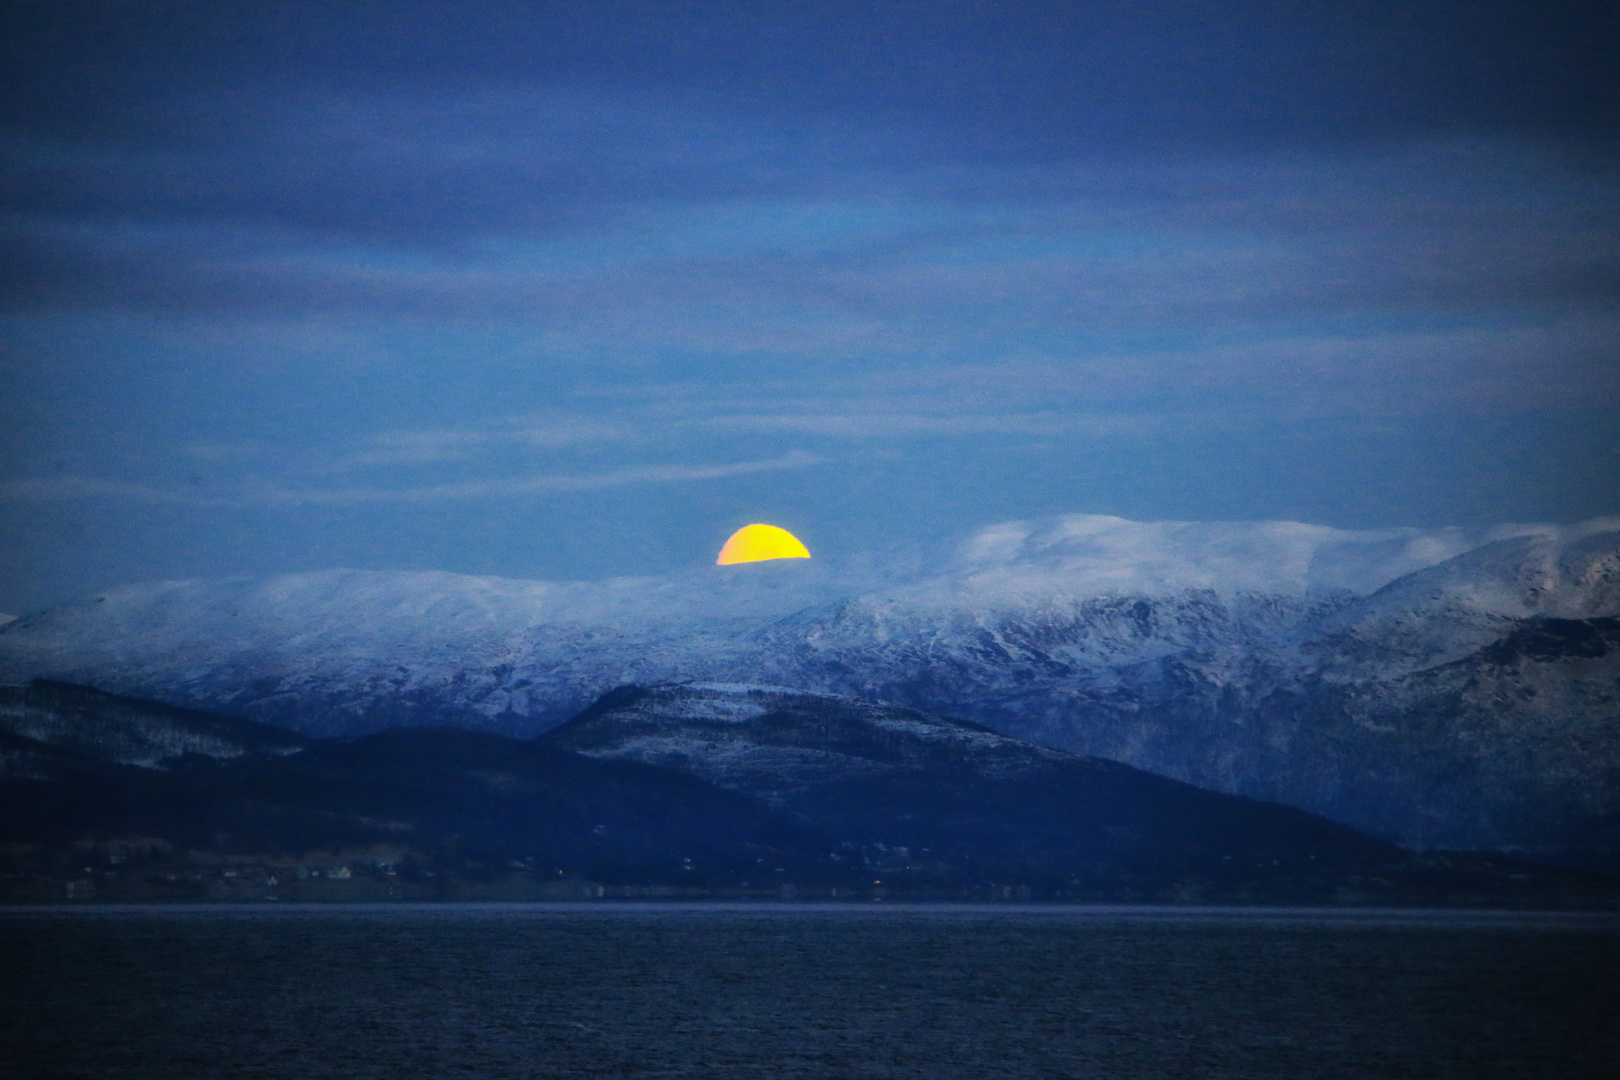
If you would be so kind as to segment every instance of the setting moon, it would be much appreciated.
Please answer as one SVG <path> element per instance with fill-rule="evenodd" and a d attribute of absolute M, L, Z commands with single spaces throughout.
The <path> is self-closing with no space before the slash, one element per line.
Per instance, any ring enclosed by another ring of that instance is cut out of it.
<path fill-rule="evenodd" d="M 764 524 L 750 524 L 738 530 L 725 542 L 716 561 L 718 565 L 724 565 L 789 558 L 810 558 L 810 553 L 803 543 L 791 533 L 778 527 Z"/>

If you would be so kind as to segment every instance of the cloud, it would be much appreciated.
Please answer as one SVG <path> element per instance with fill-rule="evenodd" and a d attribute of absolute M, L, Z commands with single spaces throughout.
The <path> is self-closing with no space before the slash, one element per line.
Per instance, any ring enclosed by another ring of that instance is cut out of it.
<path fill-rule="evenodd" d="M 282 504 L 354 505 L 396 503 L 423 503 L 569 493 L 639 484 L 679 483 L 719 479 L 762 472 L 802 468 L 820 464 L 824 459 L 811 454 L 795 451 L 770 459 L 715 465 L 646 465 L 575 476 L 537 475 L 478 480 L 418 487 L 386 489 L 309 489 L 297 490 L 265 489 L 257 495 L 264 502 Z"/>
<path fill-rule="evenodd" d="M 826 411 L 732 414 L 716 416 L 693 422 L 715 430 L 790 432 L 834 439 L 901 439 L 925 437 L 959 437 L 983 435 L 1065 436 L 1095 438 L 1127 434 L 1140 435 L 1165 423 L 1161 418 L 1121 415 L 1093 415 L 1055 411 L 993 414 L 904 412 L 870 409 L 857 411 Z"/>
<path fill-rule="evenodd" d="M 68 138 L 11 132 L 0 145 L 12 163 L 3 293 L 13 310 L 103 310 L 506 321 L 548 327 L 562 337 L 638 349 L 678 344 L 718 352 L 940 349 L 972 332 L 993 336 L 1235 328 L 1259 321 L 1598 309 L 1620 301 L 1620 194 L 1614 173 L 1531 139 L 1437 136 L 1309 148 L 1128 155 L 1079 150 L 1059 160 L 951 160 L 892 119 L 866 124 L 762 115 L 640 90 L 467 86 L 386 93 L 223 95 L 208 104 L 168 102 L 174 130 L 161 137 Z"/>
<path fill-rule="evenodd" d="M 257 84 L 268 111 L 312 82 L 380 93 L 400 86 L 553 89 L 559 80 L 677 103 L 698 99 L 781 123 L 846 118 L 918 131 L 964 156 L 1060 157 L 1083 147 L 1239 147 L 1303 141 L 1370 142 L 1434 132 L 1515 130 L 1591 140 L 1613 135 L 1612 5 L 1581 0 L 1538 6 L 1435 0 L 1415 8 L 1382 0 L 1346 0 L 1326 8 L 1235 0 L 1217 5 L 1176 0 L 1027 0 L 1016 4 L 755 0 L 688 5 L 584 0 L 450 6 L 439 0 L 402 0 L 383 6 L 290 1 L 273 6 L 221 4 L 152 11 L 146 18 L 89 18 L 82 3 L 29 6 L 0 28 L 18 112 L 25 121 L 65 126 L 178 84 L 198 95 Z M 449 109 L 420 114 L 417 128 L 452 127 L 463 117 Z M 357 106 L 356 132 L 370 136 L 377 124 Z M 463 136 L 456 147 L 470 157 L 483 152 L 476 138 Z"/>
<path fill-rule="evenodd" d="M 59 476 L 46 478 L 29 478 L 0 481 L 0 499 L 11 502 L 50 502 L 87 499 L 115 499 L 156 504 L 169 503 L 195 503 L 207 501 L 181 489 L 167 489 L 145 484 L 115 481 L 89 477 Z"/>
<path fill-rule="evenodd" d="M 263 483 L 243 486 L 239 492 L 222 495 L 79 477 L 0 481 L 0 498 L 14 502 L 35 502 L 83 499 L 114 499 L 151 503 L 180 503 L 201 506 L 354 506 L 392 504 L 419 504 L 561 494 L 643 484 L 687 483 L 818 465 L 826 459 L 797 450 L 773 458 L 711 465 L 640 465 L 581 475 L 524 475 L 421 486 L 388 488 L 285 488 Z"/>
<path fill-rule="evenodd" d="M 1305 418 L 1474 414 L 1613 406 L 1620 391 L 1620 177 L 1531 139 L 1454 137 L 1196 152 L 953 157 L 892 123 L 822 122 L 622 88 L 461 85 L 389 91 L 221 95 L 216 105 L 152 104 L 167 134 L 11 132 L 3 138 L 16 177 L 4 286 L 17 345 L 0 358 L 27 388 L 0 407 L 40 432 L 11 439 L 75 444 L 103 475 L 131 476 L 184 430 L 209 498 L 387 503 L 483 497 L 511 484 L 604 483 L 632 460 L 747 457 L 737 439 L 772 432 L 835 456 L 837 441 L 924 439 L 1100 439 Z M 203 492 L 66 479 L 22 482 L 28 498 L 122 497 L 196 502 Z M 56 413 L 97 419 L 44 423 L 31 399 L 76 403 Z"/>
<path fill-rule="evenodd" d="M 484 456 L 493 451 L 516 449 L 553 450 L 587 443 L 623 443 L 634 435 L 627 425 L 581 415 L 516 417 L 477 428 L 387 431 L 363 438 L 363 449 L 343 454 L 319 467 L 321 472 L 341 472 L 367 468 L 404 467 L 437 464 Z"/>
<path fill-rule="evenodd" d="M 478 380 L 549 381 L 536 401 L 631 380 L 690 386 L 706 403 L 662 402 L 636 412 L 402 427 L 338 452 L 304 448 L 305 463 L 279 462 L 276 473 L 425 468 L 497 455 L 675 437 L 643 422 L 661 415 L 690 434 L 769 429 L 828 439 L 1097 433 L 1100 413 L 1164 417 L 1214 409 L 1285 417 L 1565 408 L 1613 401 L 1620 382 L 1620 181 L 1528 142 L 1460 140 L 1311 152 L 957 167 L 862 154 L 871 137 L 853 137 L 845 157 L 787 140 L 782 173 L 742 162 L 728 179 L 676 172 L 668 187 L 626 185 L 562 218 L 528 216 L 525 205 L 550 204 L 553 178 L 524 186 L 539 162 L 590 156 L 589 170 L 703 168 L 714 120 L 690 109 L 493 92 L 478 100 L 450 95 L 447 115 L 412 119 L 422 102 L 379 98 L 350 108 L 300 102 L 242 148 L 223 142 L 141 156 L 113 146 L 85 156 L 30 144 L 14 151 L 64 187 L 91 184 L 80 200 L 23 208 L 11 217 L 10 319 L 18 326 L 102 311 L 169 330 L 168 349 L 209 338 L 284 368 L 282 392 L 335 366 L 409 371 L 436 393 L 472 397 Z M 270 148 L 321 173 L 322 189 L 215 191 L 211 155 L 239 155 L 224 173 L 260 183 L 252 163 Z M 362 221 L 376 175 L 422 194 L 423 229 Z M 153 191 L 147 210 L 127 214 L 99 184 Z M 771 132 L 742 124 L 739 145 L 771 146 Z M 593 131 L 593 149 L 568 148 L 581 123 Z M 532 132 L 516 120 L 526 103 L 541 111 Z M 480 208 L 458 216 L 431 207 L 466 202 Z M 172 155 L 203 154 L 201 165 L 177 167 Z M 459 125 L 459 110 L 499 122 Z M 325 117 L 303 131 L 299 107 Z M 723 397 L 752 397 L 727 412 Z M 376 414 L 364 426 L 402 423 Z"/>
<path fill-rule="evenodd" d="M 788 373 L 625 388 L 602 393 L 605 409 L 639 410 L 660 424 L 690 429 L 795 431 L 832 438 L 900 438 L 931 435 L 1015 434 L 1096 437 L 1149 434 L 1168 425 L 1260 424 L 1279 419 L 1442 415 L 1500 415 L 1539 410 L 1620 406 L 1620 317 L 1593 314 L 1491 325 L 1418 326 L 1400 325 L 1259 329 L 1159 348 L 1082 347 L 979 363 L 915 362 L 818 372 L 810 379 Z"/>

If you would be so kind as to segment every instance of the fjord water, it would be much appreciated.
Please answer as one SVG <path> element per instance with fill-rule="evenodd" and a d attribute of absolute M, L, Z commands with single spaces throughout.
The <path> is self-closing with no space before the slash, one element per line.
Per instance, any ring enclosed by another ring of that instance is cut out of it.
<path fill-rule="evenodd" d="M 585 1077 L 822 1078 L 969 1077 L 1248 1078 L 1580 1078 L 1616 1075 L 1620 1065 L 1620 920 L 1602 915 L 995 906 L 501 906 L 16 909 L 0 914 L 0 1054 L 11 1077 Z"/>

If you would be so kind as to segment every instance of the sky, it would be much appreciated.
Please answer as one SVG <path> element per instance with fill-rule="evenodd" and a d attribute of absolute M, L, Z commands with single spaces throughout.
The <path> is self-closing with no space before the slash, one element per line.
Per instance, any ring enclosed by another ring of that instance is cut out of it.
<path fill-rule="evenodd" d="M 709 563 L 731 530 L 757 520 L 789 528 L 825 559 L 944 544 L 990 523 L 1066 512 L 1177 520 L 1292 519 L 1347 528 L 1576 520 L 1620 512 L 1620 16 L 1613 3 L 1305 2 L 835 2 L 89 2 L 24 0 L 0 14 L 0 611 L 30 611 L 133 581 L 358 567 L 573 579 L 666 573 Z"/>

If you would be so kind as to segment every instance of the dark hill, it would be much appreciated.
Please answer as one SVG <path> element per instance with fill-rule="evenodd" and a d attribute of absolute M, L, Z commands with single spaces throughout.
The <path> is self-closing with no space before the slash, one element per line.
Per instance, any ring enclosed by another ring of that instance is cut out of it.
<path fill-rule="evenodd" d="M 407 729 L 356 740 L 327 740 L 291 756 L 224 762 L 192 759 L 163 771 L 102 765 L 50 782 L 18 780 L 0 784 L 0 842 L 62 849 L 77 841 L 136 836 L 160 839 L 165 849 L 282 860 L 332 852 L 393 848 L 423 864 L 457 873 L 524 860 L 538 871 L 611 883 L 675 883 L 708 886 L 739 880 L 764 862 L 790 869 L 796 878 L 820 879 L 828 845 L 757 801 L 672 771 L 628 762 L 597 761 L 555 748 L 480 733 Z"/>
<path fill-rule="evenodd" d="M 1214 793 L 1113 762 L 1042 748 L 969 723 L 882 704 L 767 687 L 710 684 L 620 688 L 541 740 L 604 760 L 632 760 L 666 766 L 760 798 L 854 847 L 859 859 L 892 882 L 1016 881 L 1049 893 L 1069 889 L 1113 891 L 1180 882 L 1191 888 L 1318 890 L 1334 879 L 1404 860 L 1403 850 L 1326 819 L 1284 806 Z"/>

